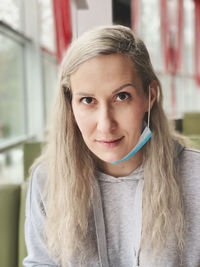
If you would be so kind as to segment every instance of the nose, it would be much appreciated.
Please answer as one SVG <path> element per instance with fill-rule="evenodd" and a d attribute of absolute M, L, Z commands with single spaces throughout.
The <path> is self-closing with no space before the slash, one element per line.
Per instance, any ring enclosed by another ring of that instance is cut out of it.
<path fill-rule="evenodd" d="M 100 132 L 104 134 L 108 134 L 113 132 L 117 127 L 117 123 L 114 112 L 111 107 L 108 106 L 110 105 L 104 105 L 98 110 L 98 114 L 97 129 Z"/>

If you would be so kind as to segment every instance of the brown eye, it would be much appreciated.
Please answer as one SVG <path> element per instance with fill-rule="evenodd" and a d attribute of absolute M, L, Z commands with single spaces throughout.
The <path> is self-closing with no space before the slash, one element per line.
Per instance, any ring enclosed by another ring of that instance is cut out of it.
<path fill-rule="evenodd" d="M 117 101 L 123 101 L 131 97 L 131 95 L 129 93 L 125 92 L 121 92 L 117 95 L 117 99 L 116 97 Z"/>
<path fill-rule="evenodd" d="M 83 99 L 82 97 L 80 101 L 83 103 L 88 105 L 93 103 L 94 101 L 92 97 L 84 97 Z"/>

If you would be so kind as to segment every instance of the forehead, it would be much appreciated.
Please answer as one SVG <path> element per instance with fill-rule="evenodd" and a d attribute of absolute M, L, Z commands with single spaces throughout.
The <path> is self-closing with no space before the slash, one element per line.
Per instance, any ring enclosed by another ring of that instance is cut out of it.
<path fill-rule="evenodd" d="M 94 57 L 88 60 L 81 64 L 75 72 L 70 76 L 71 86 L 72 92 L 80 87 L 85 89 L 101 85 L 102 86 L 106 85 L 111 88 L 117 87 L 124 83 L 141 83 L 140 78 L 136 70 L 133 62 L 129 56 L 118 54 L 112 54 L 110 55 L 102 55 Z"/>

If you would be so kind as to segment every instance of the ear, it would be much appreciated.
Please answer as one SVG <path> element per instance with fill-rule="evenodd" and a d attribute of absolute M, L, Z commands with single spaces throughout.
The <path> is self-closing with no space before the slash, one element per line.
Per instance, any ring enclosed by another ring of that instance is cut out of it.
<path fill-rule="evenodd" d="M 158 86 L 158 81 L 156 80 L 154 80 L 150 83 L 149 88 L 150 92 L 149 92 L 151 97 L 150 100 L 150 107 L 151 109 L 153 105 L 157 98 L 157 94 L 158 94 L 157 90 Z"/>

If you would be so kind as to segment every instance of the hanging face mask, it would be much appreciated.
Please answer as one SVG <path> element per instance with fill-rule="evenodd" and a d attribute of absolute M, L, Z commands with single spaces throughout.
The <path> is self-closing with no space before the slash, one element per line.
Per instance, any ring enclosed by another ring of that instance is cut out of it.
<path fill-rule="evenodd" d="M 146 124 L 145 120 L 143 123 L 142 131 L 138 142 L 134 148 L 123 158 L 121 160 L 113 162 L 109 162 L 112 164 L 116 164 L 124 161 L 130 158 L 138 152 L 147 142 L 150 139 L 152 135 L 152 133 L 149 127 L 150 115 L 150 109 L 151 91 L 149 86 L 149 100 L 148 117 L 148 124 Z"/>

